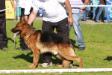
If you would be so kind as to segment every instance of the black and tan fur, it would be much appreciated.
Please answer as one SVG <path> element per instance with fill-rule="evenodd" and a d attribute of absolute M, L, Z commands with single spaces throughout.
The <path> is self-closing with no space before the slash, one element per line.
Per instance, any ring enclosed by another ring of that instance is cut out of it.
<path fill-rule="evenodd" d="M 24 37 L 25 42 L 30 49 L 32 50 L 33 54 L 33 62 L 31 66 L 29 67 L 33 68 L 37 68 L 35 67 L 39 65 L 38 64 L 39 58 L 41 53 L 49 52 L 55 55 L 57 55 L 61 57 L 62 61 L 62 66 L 65 67 L 69 67 L 70 63 L 70 61 L 75 61 L 79 62 L 79 67 L 82 67 L 83 65 L 82 59 L 80 57 L 76 56 L 76 55 L 73 48 L 71 47 L 69 43 L 65 43 L 63 42 L 63 38 L 58 35 L 54 33 L 48 32 L 41 32 L 40 30 L 36 30 L 27 24 L 26 22 L 22 21 L 23 22 L 18 22 L 17 24 L 12 30 L 13 33 L 19 32 L 19 33 L 22 37 L 23 39 Z"/>

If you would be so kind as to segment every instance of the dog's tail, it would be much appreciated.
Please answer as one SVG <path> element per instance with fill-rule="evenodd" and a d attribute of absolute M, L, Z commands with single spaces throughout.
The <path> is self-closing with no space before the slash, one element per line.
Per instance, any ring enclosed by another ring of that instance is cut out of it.
<path fill-rule="evenodd" d="M 81 58 L 77 56 L 76 55 L 73 48 L 71 47 L 67 48 L 65 49 L 67 50 L 59 50 L 59 55 L 60 55 L 65 59 L 71 61 L 76 61 L 80 63 L 79 67 L 83 67 L 83 62 L 82 58 Z"/>

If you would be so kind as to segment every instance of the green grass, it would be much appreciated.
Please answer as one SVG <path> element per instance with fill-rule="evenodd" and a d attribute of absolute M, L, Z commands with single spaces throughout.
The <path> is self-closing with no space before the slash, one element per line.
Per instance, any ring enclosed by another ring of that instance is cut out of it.
<path fill-rule="evenodd" d="M 81 51 L 77 49 L 75 51 L 77 55 L 83 58 L 84 62 L 84 68 L 112 68 L 112 34 L 111 36 L 112 32 L 112 25 L 110 24 L 107 25 L 103 24 L 99 25 L 101 24 L 96 25 L 86 24 L 81 24 L 81 28 L 83 32 L 84 38 L 86 45 L 86 49 L 83 51 Z M 0 69 L 29 69 L 28 65 L 29 66 L 31 64 L 32 60 L 32 55 L 28 56 L 27 54 L 31 51 L 27 51 L 17 50 L 14 48 L 14 44 L 10 39 L 8 42 L 8 48 L 4 51 L 5 50 L 0 50 Z M 7 20 L 7 34 L 8 38 L 12 39 L 13 35 L 11 31 L 10 31 L 12 27 L 14 27 L 16 23 L 16 21 L 14 20 Z M 103 73 L 104 72 L 100 73 L 64 73 L 59 75 L 75 75 L 73 74 L 78 75 L 111 75 L 112 73 L 112 72 L 107 72 Z M 38 29 L 41 29 L 41 21 L 35 21 L 34 26 L 35 27 Z M 72 27 L 70 33 L 70 38 L 73 39 L 75 38 L 74 31 Z M 41 74 L 16 74 L 17 75 L 40 75 Z M 18 36 L 16 41 L 17 43 L 17 47 L 19 47 L 19 39 L 18 39 L 19 37 Z M 55 66 L 51 66 L 53 67 L 48 67 L 51 68 L 59 68 Z M 45 74 L 48 75 L 52 75 L 52 73 L 50 74 Z M 53 75 L 58 75 L 58 73 L 57 73 Z M 41 67 L 39 66 L 39 68 L 43 68 Z M 11 75 L 15 75 L 15 74 L 11 74 Z M 44 75 L 42 73 L 41 75 Z"/>
<path fill-rule="evenodd" d="M 16 74 L 1 74 L 4 75 L 111 75 L 112 73 L 110 72 L 101 72 L 103 73 L 99 72 L 97 73 L 45 73 L 47 74 L 43 73 L 33 73 L 35 74 L 31 73 L 25 74 L 26 73 Z"/>

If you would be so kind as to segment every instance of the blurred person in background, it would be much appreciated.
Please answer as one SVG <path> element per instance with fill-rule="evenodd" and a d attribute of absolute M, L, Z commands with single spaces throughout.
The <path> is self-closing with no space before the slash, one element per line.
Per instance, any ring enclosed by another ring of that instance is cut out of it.
<path fill-rule="evenodd" d="M 91 9 L 90 7 L 85 7 L 85 9 L 83 11 L 81 20 L 84 21 L 85 21 L 89 18 L 89 14 Z M 86 0 L 82 0 L 84 4 L 85 1 Z M 88 2 L 88 4 L 89 4 L 89 3 Z"/>
<path fill-rule="evenodd" d="M 5 0 L 0 0 L 0 49 L 4 49 L 7 48 L 7 42 L 8 42 L 7 38 L 6 27 L 6 23 L 5 10 Z"/>
<path fill-rule="evenodd" d="M 16 12 L 16 16 L 20 18 L 19 20 L 21 21 L 24 20 L 27 22 L 30 14 L 32 10 L 32 0 L 14 0 L 14 8 Z M 28 48 L 23 39 L 23 37 L 22 39 L 20 35 L 20 48 L 18 49 L 27 50 L 28 50 Z"/>
<path fill-rule="evenodd" d="M 102 7 L 94 6 L 96 7 L 93 7 L 92 11 L 93 9 L 93 15 L 92 19 L 96 22 L 99 22 L 101 14 L 102 14 L 104 8 Z M 105 5 L 104 0 L 91 0 L 93 6 L 94 5 L 104 5 L 104 3 Z"/>
<path fill-rule="evenodd" d="M 89 2 L 89 0 L 85 0 L 84 2 L 81 0 L 69 0 L 72 8 L 73 21 L 73 25 L 76 37 L 76 43 L 80 50 L 84 50 L 85 48 L 85 44 L 82 33 L 80 26 L 79 20 L 80 20 L 82 14 L 86 7 L 78 7 L 76 6 L 83 5 L 87 5 Z"/>
<path fill-rule="evenodd" d="M 105 7 L 105 18 L 104 22 L 108 22 L 112 21 L 112 7 Z M 112 0 L 105 0 L 106 5 L 112 5 Z"/>

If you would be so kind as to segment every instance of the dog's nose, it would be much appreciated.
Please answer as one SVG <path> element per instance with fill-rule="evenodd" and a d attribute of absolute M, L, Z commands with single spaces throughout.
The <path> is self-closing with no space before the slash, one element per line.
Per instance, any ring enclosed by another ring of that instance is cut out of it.
<path fill-rule="evenodd" d="M 11 30 L 14 34 L 14 28 L 13 28 Z"/>
<path fill-rule="evenodd" d="M 16 28 L 13 28 L 10 30 L 14 33 L 15 33 L 17 32 L 18 31 L 14 29 Z"/>

